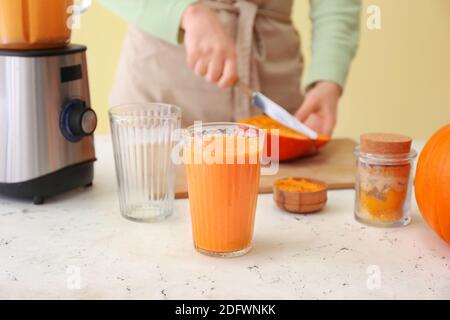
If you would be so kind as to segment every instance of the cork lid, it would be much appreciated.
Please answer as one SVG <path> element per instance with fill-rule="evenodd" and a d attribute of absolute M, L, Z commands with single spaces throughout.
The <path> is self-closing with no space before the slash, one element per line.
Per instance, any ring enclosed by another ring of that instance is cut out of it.
<path fill-rule="evenodd" d="M 410 152 L 411 148 L 412 140 L 410 137 L 398 134 L 374 133 L 369 133 L 361 135 L 360 140 L 361 145 L 360 150 L 365 153 L 376 154 L 406 154 Z"/>

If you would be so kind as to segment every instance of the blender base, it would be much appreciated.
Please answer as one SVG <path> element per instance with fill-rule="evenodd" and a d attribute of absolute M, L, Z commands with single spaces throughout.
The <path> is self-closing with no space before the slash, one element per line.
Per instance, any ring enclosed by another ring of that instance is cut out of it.
<path fill-rule="evenodd" d="M 76 188 L 93 186 L 92 185 L 94 174 L 94 160 L 90 160 L 85 162 L 73 165 L 43 176 L 27 181 L 16 183 L 0 183 L 0 193 L 7 196 L 25 199 L 32 199 L 34 204 L 37 205 L 43 204 L 46 198 L 60 194 Z"/>

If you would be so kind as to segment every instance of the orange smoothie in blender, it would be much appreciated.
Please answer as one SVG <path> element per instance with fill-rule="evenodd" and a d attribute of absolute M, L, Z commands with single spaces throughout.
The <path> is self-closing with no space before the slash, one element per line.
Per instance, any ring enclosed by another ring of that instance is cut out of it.
<path fill-rule="evenodd" d="M 202 253 L 214 256 L 238 256 L 247 253 L 251 248 L 260 175 L 260 138 L 258 129 L 249 126 L 236 124 L 205 124 L 202 128 L 210 131 L 212 129 L 226 130 L 233 127 L 243 129 L 240 134 L 214 134 L 207 136 L 203 135 L 200 142 L 199 137 L 191 138 L 191 143 L 183 149 L 187 177 L 194 242 L 196 249 Z M 257 135 L 249 136 L 245 133 L 250 127 Z"/>
<path fill-rule="evenodd" d="M 9 49 L 36 49 L 62 47 L 66 45 L 70 40 L 71 32 L 67 24 L 70 16 L 69 9 L 74 4 L 74 0 L 0 0 L 0 48 Z"/>

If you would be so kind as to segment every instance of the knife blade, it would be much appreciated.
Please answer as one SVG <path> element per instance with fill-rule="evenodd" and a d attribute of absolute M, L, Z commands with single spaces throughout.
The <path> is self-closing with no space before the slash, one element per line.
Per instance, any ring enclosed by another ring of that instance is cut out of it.
<path fill-rule="evenodd" d="M 260 109 L 264 113 L 268 116 L 279 122 L 287 127 L 304 135 L 313 140 L 318 140 L 318 133 L 313 130 L 301 122 L 287 111 L 279 105 L 264 95 L 260 92 L 253 91 L 249 86 L 239 81 L 238 85 L 247 95 L 252 96 L 253 104 Z"/>

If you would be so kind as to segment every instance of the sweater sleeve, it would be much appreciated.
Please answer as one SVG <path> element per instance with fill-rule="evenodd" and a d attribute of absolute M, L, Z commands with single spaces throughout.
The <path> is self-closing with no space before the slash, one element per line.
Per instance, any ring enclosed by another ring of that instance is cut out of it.
<path fill-rule="evenodd" d="M 180 27 L 180 23 L 184 10 L 197 0 L 108 0 L 98 0 L 102 5 L 128 22 L 155 36 L 174 44 L 178 44 L 181 38 Z"/>
<path fill-rule="evenodd" d="M 316 82 L 322 80 L 334 81 L 344 88 L 350 67 L 352 61 L 356 53 L 359 40 L 359 33 L 361 2 L 360 0 L 310 0 L 311 5 L 312 35 L 312 60 L 306 80 L 306 87 L 308 88 Z"/>

